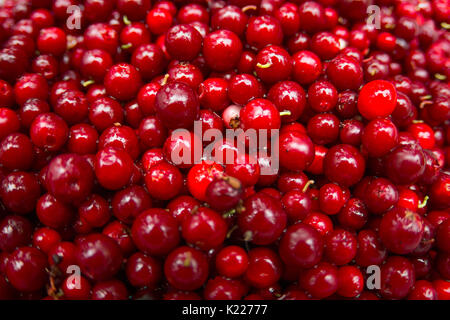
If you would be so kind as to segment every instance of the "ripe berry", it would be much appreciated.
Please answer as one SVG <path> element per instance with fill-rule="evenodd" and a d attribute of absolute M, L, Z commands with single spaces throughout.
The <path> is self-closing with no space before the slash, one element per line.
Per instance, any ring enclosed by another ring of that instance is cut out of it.
<path fill-rule="evenodd" d="M 372 120 L 378 117 L 386 117 L 392 114 L 396 106 L 397 98 L 397 93 L 395 87 L 389 82 L 382 80 L 376 80 L 368 83 L 361 89 L 358 100 L 358 109 L 362 116 L 368 120 Z"/>

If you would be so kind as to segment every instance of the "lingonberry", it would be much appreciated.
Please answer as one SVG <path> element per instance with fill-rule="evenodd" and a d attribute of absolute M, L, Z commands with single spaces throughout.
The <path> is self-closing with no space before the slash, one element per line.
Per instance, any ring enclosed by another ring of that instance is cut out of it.
<path fill-rule="evenodd" d="M 207 300 L 232 300 L 241 299 L 244 293 L 244 284 L 240 280 L 234 279 L 230 279 L 218 276 L 209 280 L 206 284 L 204 291 L 204 298 Z"/>
<path fill-rule="evenodd" d="M 44 55 L 44 54 L 35 58 L 32 63 L 32 70 L 33 72 L 41 75 L 46 79 L 48 80 L 53 79 L 57 76 L 59 72 L 59 68 L 58 61 L 51 55 Z"/>
<path fill-rule="evenodd" d="M 288 217 L 289 221 L 295 222 L 303 220 L 310 212 L 312 207 L 311 200 L 310 196 L 304 192 L 299 190 L 293 190 L 286 193 L 281 200 L 285 211 Z"/>
<path fill-rule="evenodd" d="M 40 222 L 45 225 L 49 227 L 57 229 L 65 227 L 69 225 L 73 221 L 74 217 L 74 213 L 72 208 L 68 205 L 52 196 L 52 195 L 48 193 L 40 197 L 36 204 L 36 214 Z"/>
<path fill-rule="evenodd" d="M 117 125 L 110 127 L 104 131 L 100 136 L 98 140 L 98 148 L 103 149 L 108 147 L 112 147 L 125 150 L 134 160 L 139 156 L 140 152 L 138 137 L 133 129 L 127 126 Z"/>
<path fill-rule="evenodd" d="M 172 251 L 165 260 L 164 267 L 164 274 L 171 285 L 177 289 L 186 291 L 187 290 L 194 290 L 199 288 L 204 284 L 207 279 L 209 270 L 208 261 L 206 255 L 199 250 L 185 246 L 181 246 Z"/>
<path fill-rule="evenodd" d="M 324 172 L 328 179 L 339 184 L 346 186 L 350 186 L 355 184 L 360 181 L 364 173 L 365 167 L 365 161 L 360 152 L 354 147 L 350 145 L 343 144 L 334 146 L 330 149 L 324 159 Z"/>
<path fill-rule="evenodd" d="M 269 45 L 264 48 L 257 53 L 256 60 L 255 71 L 257 75 L 263 82 L 268 83 L 275 83 L 282 80 L 287 80 L 291 74 L 292 66 L 292 61 L 290 56 L 286 50 L 278 46 L 274 45 Z"/>
<path fill-rule="evenodd" d="M 246 32 L 246 39 L 248 44 L 253 47 L 259 50 L 270 44 L 277 45 L 281 45 L 283 37 L 283 33 L 281 25 L 279 21 L 275 18 L 271 16 L 267 15 L 262 15 L 264 16 L 253 17 L 249 19 L 249 21 Z"/>
<path fill-rule="evenodd" d="M 70 128 L 69 133 L 69 137 L 67 143 L 67 147 L 70 152 L 82 155 L 85 154 L 93 154 L 97 149 L 98 132 L 91 126 L 87 124 L 76 124 Z"/>
<path fill-rule="evenodd" d="M 107 52 L 103 50 L 99 49 L 93 49 L 91 50 L 86 50 L 83 55 L 81 62 L 80 68 L 83 75 L 88 78 L 91 78 L 96 81 L 102 81 L 108 69 L 112 66 L 113 62 L 111 55 Z"/>
<path fill-rule="evenodd" d="M 226 71 L 236 66 L 242 53 L 243 45 L 237 35 L 231 31 L 227 30 L 220 30 L 208 34 L 204 40 L 202 52 L 208 66 L 217 71 Z"/>
<path fill-rule="evenodd" d="M 55 56 L 59 56 L 63 54 L 66 50 L 67 41 L 66 40 L 66 36 L 65 32 L 61 29 L 56 27 L 48 27 L 50 28 L 41 29 L 40 33 L 37 40 L 37 48 L 41 53 L 46 54 L 51 54 Z"/>
<path fill-rule="evenodd" d="M 311 40 L 311 50 L 316 54 L 323 60 L 330 60 L 334 58 L 340 51 L 340 47 L 339 38 L 335 35 L 331 33 L 327 32 L 321 32 L 314 35 L 314 36 Z"/>
<path fill-rule="evenodd" d="M 246 14 L 238 7 L 234 5 L 228 5 L 214 12 L 211 18 L 211 26 L 213 30 L 223 29 L 231 31 L 235 33 L 236 35 L 241 36 L 244 34 L 246 27 L 248 18 Z"/>
<path fill-rule="evenodd" d="M 152 34 L 160 35 L 166 33 L 172 25 L 173 21 L 173 16 L 171 12 L 166 8 L 158 7 L 153 7 L 153 9 L 148 12 L 146 17 L 146 21 L 149 29 Z"/>
<path fill-rule="evenodd" d="M 360 270 L 353 266 L 344 266 L 338 269 L 338 288 L 337 293 L 341 296 L 349 298 L 355 297 L 359 295 L 362 291 L 364 287 L 364 279 L 362 274 Z"/>
<path fill-rule="evenodd" d="M 449 238 L 450 240 L 450 221 L 448 218 L 447 220 L 441 223 L 437 229 L 436 238 L 436 243 L 439 249 L 445 252 L 449 253 L 450 251 Z"/>
<path fill-rule="evenodd" d="M 305 224 L 309 225 L 316 229 L 322 236 L 326 235 L 329 232 L 333 230 L 333 223 L 329 216 L 320 212 L 314 211 L 307 215 L 307 217 L 301 221 Z"/>
<path fill-rule="evenodd" d="M 417 281 L 416 281 L 412 290 L 411 291 L 408 296 L 408 300 L 437 300 L 438 298 L 437 293 L 431 282 L 424 280 L 419 280 Z"/>
<path fill-rule="evenodd" d="M 132 237 L 134 242 L 139 249 L 144 252 L 153 255 L 163 255 L 167 254 L 179 244 L 180 236 L 178 229 L 178 224 L 174 217 L 173 217 L 165 211 L 161 209 L 154 208 L 146 210 L 136 217 L 133 223 L 131 231 Z"/>
<path fill-rule="evenodd" d="M 79 282 L 74 280 L 73 278 L 67 277 L 63 282 L 61 286 L 61 290 L 62 290 L 64 294 L 64 298 L 71 300 L 85 300 L 90 298 L 91 292 L 91 285 L 89 281 L 84 277 L 80 276 Z"/>
<path fill-rule="evenodd" d="M 287 216 L 280 204 L 273 198 L 264 194 L 257 193 L 244 201 L 244 212 L 240 213 L 238 217 L 238 226 L 245 240 L 260 245 L 266 245 L 272 243 L 278 239 L 286 226 L 287 220 Z"/>

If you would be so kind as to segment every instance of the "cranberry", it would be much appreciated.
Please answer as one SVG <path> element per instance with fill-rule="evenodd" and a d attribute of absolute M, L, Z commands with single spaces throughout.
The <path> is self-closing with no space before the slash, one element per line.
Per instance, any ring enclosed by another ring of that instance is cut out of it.
<path fill-rule="evenodd" d="M 165 261 L 164 268 L 164 273 L 169 283 L 174 287 L 180 290 L 195 290 L 202 286 L 206 281 L 208 274 L 208 270 L 209 270 L 207 258 L 201 251 L 185 246 L 181 246 L 171 252 Z"/>
<path fill-rule="evenodd" d="M 280 135 L 280 148 L 279 152 L 280 162 L 281 166 L 288 169 L 296 171 L 301 171 L 307 168 L 311 164 L 314 159 L 314 147 L 310 138 L 306 135 L 301 133 L 295 132 L 289 132 Z"/>
<path fill-rule="evenodd" d="M 85 300 L 90 298 L 91 285 L 85 277 L 81 276 L 79 282 L 75 281 L 69 277 L 65 279 L 61 287 L 64 294 L 64 297 L 70 300 Z"/>
<path fill-rule="evenodd" d="M 254 287 L 259 288 L 266 288 L 276 283 L 280 279 L 282 270 L 282 263 L 277 254 L 273 251 L 267 248 L 262 247 L 258 248 L 255 248 L 249 251 L 249 262 L 247 270 L 245 273 L 244 277 L 248 283 Z"/>
<path fill-rule="evenodd" d="M 156 111 L 161 120 L 166 127 L 173 129 L 181 127 L 190 128 L 198 116 L 199 108 L 199 102 L 197 94 L 186 84 L 179 82 L 170 82 L 161 88 L 156 95 L 155 106 Z"/>
<path fill-rule="evenodd" d="M 280 45 L 283 37 L 283 33 L 282 28 L 279 21 L 273 17 L 266 15 L 250 18 L 249 21 L 246 32 L 246 38 L 247 42 L 250 46 L 254 47 L 259 50 L 267 45 L 271 44 L 276 45 Z"/>
<path fill-rule="evenodd" d="M 23 217 L 14 215 L 10 215 L 2 219 L 0 223 L 0 247 L 3 251 L 8 252 L 14 251 L 18 247 L 26 246 L 30 242 L 31 238 L 32 230 L 32 226 L 29 220 Z"/>
<path fill-rule="evenodd" d="M 263 82 L 270 83 L 274 83 L 283 80 L 287 80 L 291 73 L 292 67 L 292 63 L 291 58 L 286 50 L 278 46 L 271 45 L 261 49 L 256 57 L 256 65 L 255 71 L 258 76 Z"/>
<path fill-rule="evenodd" d="M 305 108 L 306 104 L 306 97 L 305 92 L 302 87 L 295 82 L 291 81 L 282 81 L 272 86 L 268 93 L 268 99 L 276 106 L 278 110 L 284 114 L 281 118 L 283 123 L 288 123 L 297 120 L 302 114 Z"/>
<path fill-rule="evenodd" d="M 90 197 L 79 206 L 78 211 L 80 219 L 84 220 L 88 224 L 93 227 L 101 227 L 105 225 L 109 220 L 111 216 L 109 208 L 109 203 L 102 197 L 96 194 L 92 194 Z"/>
<path fill-rule="evenodd" d="M 337 214 L 341 209 L 345 203 L 344 198 L 342 191 L 340 187 L 334 184 L 326 184 L 320 188 L 319 195 L 319 201 L 321 210 L 325 213 L 329 215 Z"/>
<path fill-rule="evenodd" d="M 313 297 L 321 299 L 330 296 L 338 290 L 338 269 L 334 266 L 330 264 L 325 262 L 321 262 L 316 266 L 301 273 L 299 282 L 300 282 L 301 287 L 308 291 Z"/>
<path fill-rule="evenodd" d="M 94 173 L 90 164 L 82 157 L 76 154 L 62 154 L 51 161 L 47 170 L 46 183 L 50 193 L 57 198 L 68 203 L 78 203 L 82 201 L 90 194 L 93 187 L 94 179 Z"/>
<path fill-rule="evenodd" d="M 207 250 L 219 247 L 225 239 L 227 231 L 227 226 L 224 219 L 215 211 L 201 206 L 198 210 L 194 210 L 191 215 L 187 217 L 183 221 L 181 231 L 182 229 L 182 235 L 186 242 L 194 245 L 203 250 Z"/>
<path fill-rule="evenodd" d="M 220 111 L 226 108 L 230 103 L 228 96 L 228 83 L 226 80 L 219 78 L 209 78 L 201 83 L 198 88 L 199 96 L 199 100 L 202 107 L 214 110 L 215 111 Z"/>
<path fill-rule="evenodd" d="M 381 269 L 381 287 L 380 291 L 383 297 L 390 299 L 400 299 L 406 297 L 409 293 L 414 285 L 415 277 L 414 267 L 406 258 L 397 256 L 393 256 L 388 259 Z"/>
<path fill-rule="evenodd" d="M 322 71 L 322 64 L 319 58 L 312 52 L 306 50 L 297 52 L 292 56 L 293 66 L 293 76 L 296 81 L 303 85 L 309 84 L 315 81 L 320 75 Z"/>
<path fill-rule="evenodd" d="M 44 254 L 38 249 L 30 247 L 22 247 L 17 249 L 9 256 L 6 272 L 8 279 L 12 286 L 18 290 L 26 292 L 32 292 L 43 288 L 47 280 L 47 276 L 45 270 L 47 266 L 47 260 Z"/>
<path fill-rule="evenodd" d="M 219 30 L 209 34 L 205 37 L 203 47 L 203 55 L 206 61 L 207 65 L 216 71 L 226 71 L 236 66 L 242 53 L 242 44 L 239 38 L 233 32 L 226 30 Z"/>
<path fill-rule="evenodd" d="M 104 79 L 104 83 L 107 93 L 116 98 L 120 100 L 129 100 L 133 98 L 137 93 L 141 85 L 141 77 L 139 73 L 134 66 L 124 63 L 113 65 L 106 74 Z"/>
<path fill-rule="evenodd" d="M 230 210 L 234 208 L 238 205 L 242 198 L 243 191 L 241 182 L 239 180 L 232 177 L 224 177 L 224 178 L 213 180 L 208 186 L 205 194 L 206 200 L 210 206 L 214 209 L 219 211 L 223 211 Z"/>
<path fill-rule="evenodd" d="M 361 86 L 363 79 L 363 71 L 361 66 L 357 60 L 348 56 L 340 55 L 335 58 L 331 60 L 327 67 L 327 74 L 328 78 L 334 85 L 337 89 L 342 90 L 350 89 L 351 90 L 357 90 Z"/>
<path fill-rule="evenodd" d="M 100 184 L 104 187 L 111 190 L 116 190 L 126 185 L 130 180 L 132 173 L 132 167 L 133 163 L 131 157 L 122 149 L 111 147 L 106 147 L 98 152 L 96 156 L 95 169 L 95 174 Z"/>
<path fill-rule="evenodd" d="M 255 98 L 261 98 L 263 93 L 262 85 L 258 82 L 257 78 L 249 74 L 240 74 L 232 77 L 228 83 L 228 96 L 231 101 L 239 105 L 245 105 L 251 100 Z"/>
<path fill-rule="evenodd" d="M 20 105 L 22 105 L 29 99 L 34 98 L 44 100 L 46 100 L 48 93 L 48 85 L 46 79 L 42 76 L 38 74 L 26 74 L 19 78 L 14 87 L 14 93 L 16 102 Z"/>
<path fill-rule="evenodd" d="M 44 54 L 51 54 L 55 56 L 60 56 L 65 52 L 66 48 L 66 36 L 65 32 L 61 29 L 56 27 L 48 27 L 50 28 L 41 29 L 40 33 L 37 40 L 37 47 L 40 52 Z"/>
<path fill-rule="evenodd" d="M 111 280 L 107 281 L 99 282 L 92 288 L 92 292 L 91 299 L 94 300 L 125 300 L 128 298 L 128 294 L 126 286 L 121 281 L 117 280 Z"/>
<path fill-rule="evenodd" d="M 30 139 L 26 135 L 19 133 L 14 133 L 9 135 L 1 141 L 0 146 L 0 163 L 6 168 L 10 170 L 28 170 L 32 166 L 33 156 L 33 146 Z"/>
<path fill-rule="evenodd" d="M 386 258 L 387 252 L 377 235 L 376 232 L 367 229 L 359 232 L 357 237 L 358 243 L 358 248 L 356 257 L 356 261 L 357 265 L 364 267 L 372 265 L 380 265 Z"/>
<path fill-rule="evenodd" d="M 103 50 L 99 49 L 93 49 L 91 50 L 86 50 L 83 55 L 81 62 L 81 66 L 80 66 L 82 74 L 86 77 L 91 77 L 96 81 L 102 81 L 108 69 L 112 66 L 113 62 L 111 55 L 107 52 Z"/>
<path fill-rule="evenodd" d="M 35 145 L 39 147 L 44 148 L 50 151 L 56 151 L 61 149 L 66 142 L 68 135 L 69 130 L 67 125 L 63 119 L 53 113 L 44 113 L 37 116 L 32 123 L 30 129 L 30 136 L 32 141 Z"/>
<path fill-rule="evenodd" d="M 313 142 L 320 145 L 329 144 L 337 140 L 339 133 L 339 120 L 334 114 L 318 114 L 309 119 L 307 126 L 307 132 Z"/>
<path fill-rule="evenodd" d="M 181 190 L 183 186 L 183 179 L 181 174 L 179 170 L 174 166 L 166 162 L 161 162 L 156 164 L 149 169 L 145 177 L 145 182 L 151 196 L 157 199 L 164 200 L 168 200 L 173 198 L 178 195 Z"/>
<path fill-rule="evenodd" d="M 286 225 L 287 217 L 282 207 L 278 204 L 276 200 L 269 196 L 259 193 L 261 194 L 256 194 L 244 201 L 245 211 L 238 216 L 238 222 L 239 228 L 245 239 L 259 245 L 269 244 L 277 240 Z"/>
<path fill-rule="evenodd" d="M 304 268 L 311 268 L 319 262 L 322 256 L 323 248 L 323 243 L 322 236 L 312 227 L 303 223 L 298 223 L 290 227 L 289 227 L 280 242 L 280 257 L 286 264 Z"/>
<path fill-rule="evenodd" d="M 340 296 L 348 298 L 353 298 L 361 294 L 364 288 L 364 280 L 363 275 L 360 270 L 356 267 L 352 266 L 343 266 L 338 269 L 338 276 L 337 274 L 338 282 L 338 287 L 337 292 Z"/>
<path fill-rule="evenodd" d="M 249 263 L 249 259 L 248 255 L 245 250 L 240 247 L 236 246 L 228 246 L 224 248 L 216 255 L 215 264 L 217 271 L 222 275 L 227 277 L 234 278 L 238 277 L 244 274 L 248 267 Z"/>
<path fill-rule="evenodd" d="M 397 128 L 390 120 L 386 119 L 376 119 L 369 122 L 364 129 L 362 136 L 362 143 L 364 147 L 368 152 L 370 156 L 375 157 L 381 157 L 385 155 L 398 144 L 398 132 Z"/>
<path fill-rule="evenodd" d="M 41 193 L 40 185 L 36 177 L 32 173 L 17 171 L 5 176 L 1 182 L 0 197 L 5 207 L 13 213 L 24 214 L 30 213 L 36 206 L 37 201 Z"/>
<path fill-rule="evenodd" d="M 389 82 L 382 80 L 376 80 L 368 83 L 361 90 L 358 100 L 358 109 L 362 116 L 367 119 L 372 120 L 377 117 L 385 117 L 391 115 L 396 106 L 397 96 L 395 87 Z"/>
<path fill-rule="evenodd" d="M 365 190 L 365 195 L 364 197 L 365 203 L 370 212 L 377 214 L 381 214 L 393 207 L 397 203 L 398 199 L 398 192 L 396 188 L 389 180 L 382 178 L 376 178 L 370 181 Z"/>
<path fill-rule="evenodd" d="M 324 159 L 324 172 L 328 179 L 334 182 L 347 186 L 355 185 L 363 176 L 365 168 L 365 160 L 357 149 L 350 145 L 343 144 L 334 146 L 330 149 Z"/>
<path fill-rule="evenodd" d="M 162 267 L 159 261 L 151 257 L 141 253 L 134 253 L 128 260 L 125 268 L 126 272 L 127 278 L 133 286 L 138 287 L 146 287 L 144 286 L 152 287 L 156 285 L 159 281 L 162 276 Z"/>
<path fill-rule="evenodd" d="M 405 145 L 403 146 L 399 146 L 390 152 L 385 159 L 385 167 L 387 175 L 393 183 L 405 184 L 412 183 L 418 180 L 424 172 L 425 168 L 425 158 L 421 147 L 414 145 Z"/>
<path fill-rule="evenodd" d="M 94 280 L 105 280 L 115 275 L 118 271 L 122 263 L 122 253 L 120 248 L 115 241 L 105 235 L 93 233 L 79 240 L 76 247 L 76 259 L 83 273 L 88 277 Z"/>
<path fill-rule="evenodd" d="M 202 37 L 198 31 L 193 27 L 189 25 L 185 24 L 181 24 L 171 27 L 166 34 L 165 38 L 165 42 L 167 50 L 170 55 L 173 59 L 188 61 L 192 60 L 197 57 L 200 52 L 202 48 Z"/>

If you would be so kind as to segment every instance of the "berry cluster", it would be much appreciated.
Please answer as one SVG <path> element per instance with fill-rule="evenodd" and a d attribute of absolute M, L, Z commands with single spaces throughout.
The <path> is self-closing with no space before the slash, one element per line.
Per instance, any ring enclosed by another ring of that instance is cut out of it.
<path fill-rule="evenodd" d="M 414 299 L 450 299 L 450 34 L 450 0 L 441 0 L 85 0 L 4 0 L 0 15 L 0 299 Z M 194 121 L 200 121 L 202 129 L 234 129 L 279 131 L 277 149 L 267 145 L 267 156 L 254 156 L 244 141 L 244 153 L 229 139 L 214 140 L 215 154 L 231 154 L 232 162 L 194 161 L 194 145 L 207 146 L 194 131 Z M 171 155 L 183 145 L 184 161 L 175 163 Z M 274 156 L 281 168 L 266 174 Z M 371 286 L 371 276 L 380 278 L 380 286 Z M 189 135 L 179 135 L 175 129 L 188 129 Z"/>

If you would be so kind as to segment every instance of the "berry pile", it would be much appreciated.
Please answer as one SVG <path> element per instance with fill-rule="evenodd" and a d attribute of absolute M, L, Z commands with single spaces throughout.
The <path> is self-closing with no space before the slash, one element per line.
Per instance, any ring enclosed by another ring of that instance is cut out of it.
<path fill-rule="evenodd" d="M 3 0 L 0 17 L 0 299 L 450 299 L 450 38 L 450 0 L 192 0 Z M 228 138 L 214 140 L 215 156 L 232 153 L 231 162 L 196 159 L 195 148 L 209 145 L 194 132 L 196 120 L 204 131 L 235 129 L 277 132 L 278 149 L 266 144 L 267 156 L 251 153 L 244 136 L 244 153 Z M 183 145 L 183 161 L 175 161 L 171 155 Z M 274 158 L 281 168 L 267 173 Z"/>

